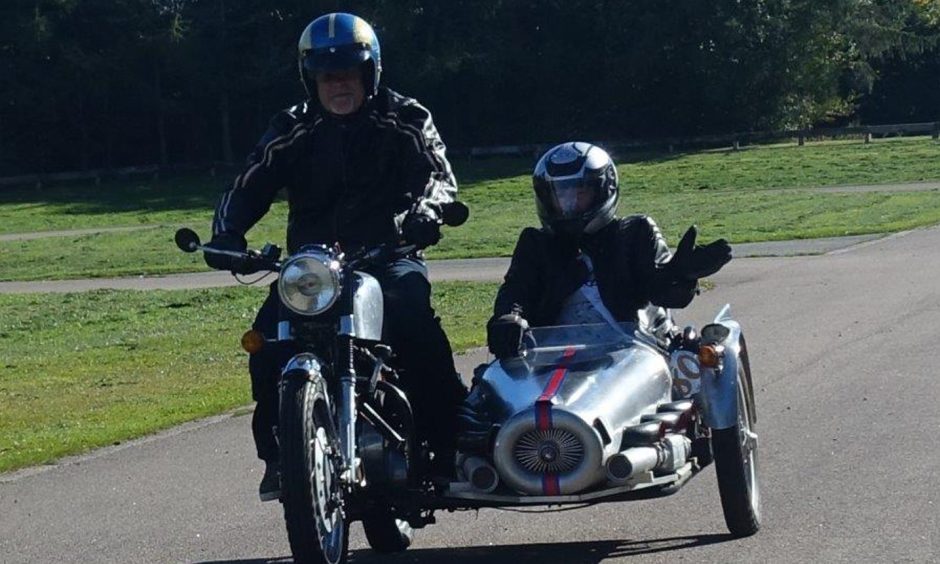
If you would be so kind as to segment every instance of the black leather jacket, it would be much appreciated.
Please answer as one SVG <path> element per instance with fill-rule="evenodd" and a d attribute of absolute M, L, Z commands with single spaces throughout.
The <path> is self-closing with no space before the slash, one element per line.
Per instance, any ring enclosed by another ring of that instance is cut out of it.
<path fill-rule="evenodd" d="M 399 241 L 402 219 L 411 212 L 439 218 L 440 205 L 454 200 L 457 190 L 455 179 L 445 155 L 445 149 L 428 110 L 412 99 L 383 87 L 355 115 L 337 119 L 324 111 L 312 100 L 280 112 L 271 120 L 270 127 L 248 158 L 247 168 L 223 194 L 213 219 L 213 234 L 228 232 L 244 235 L 269 209 L 278 191 L 286 187 L 289 210 L 287 234 L 288 252 L 295 252 L 305 244 L 339 242 L 345 248 Z"/>
<path fill-rule="evenodd" d="M 665 241 L 654 221 L 646 216 L 638 215 L 616 219 L 597 233 L 586 238 L 579 246 L 592 260 L 599 291 L 604 304 L 618 321 L 637 321 L 637 311 L 650 303 L 669 308 L 682 308 L 689 304 L 695 294 L 698 282 L 680 279 L 669 265 L 671 254 Z M 585 271 L 577 258 L 579 249 L 562 245 L 557 238 L 543 229 L 526 228 L 520 235 L 505 279 L 497 294 L 492 321 L 516 308 L 531 326 L 545 326 L 555 323 L 565 299 L 585 282 Z"/>

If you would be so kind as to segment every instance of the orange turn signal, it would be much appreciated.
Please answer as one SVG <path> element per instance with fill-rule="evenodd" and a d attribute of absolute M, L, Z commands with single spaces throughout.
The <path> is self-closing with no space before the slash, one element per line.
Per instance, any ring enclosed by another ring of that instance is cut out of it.
<path fill-rule="evenodd" d="M 241 339 L 241 345 L 244 350 L 250 354 L 254 354 L 260 352 L 263 348 L 265 344 L 265 339 L 263 334 L 259 331 L 253 329 L 245 332 Z"/>
<path fill-rule="evenodd" d="M 703 366 L 711 368 L 715 368 L 719 365 L 724 348 L 722 345 L 703 345 L 699 347 L 698 355 L 699 363 Z"/>

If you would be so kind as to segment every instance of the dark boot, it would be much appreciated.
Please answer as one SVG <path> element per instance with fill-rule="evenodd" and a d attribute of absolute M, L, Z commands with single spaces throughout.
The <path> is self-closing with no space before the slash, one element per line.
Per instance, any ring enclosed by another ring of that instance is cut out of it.
<path fill-rule="evenodd" d="M 262 502 L 270 501 L 279 499 L 281 495 L 281 487 L 279 463 L 275 461 L 266 461 L 265 471 L 259 487 L 259 497 Z"/>

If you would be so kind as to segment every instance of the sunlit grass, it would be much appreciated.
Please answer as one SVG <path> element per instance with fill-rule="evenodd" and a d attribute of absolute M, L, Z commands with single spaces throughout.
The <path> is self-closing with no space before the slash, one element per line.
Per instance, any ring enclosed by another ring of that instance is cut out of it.
<path fill-rule="evenodd" d="M 240 336 L 249 326 L 265 294 L 265 288 L 223 288 L 185 291 L 103 291 L 60 295 L 0 295 L 0 471 L 52 461 L 60 457 L 150 433 L 185 421 L 223 412 L 251 401 L 246 355 L 238 345 Z M 485 320 L 489 317 L 496 284 L 436 283 L 433 302 L 456 351 L 483 344 Z"/>
<path fill-rule="evenodd" d="M 625 153 L 617 156 L 621 183 L 621 214 L 645 213 L 653 216 L 672 241 L 692 222 L 700 226 L 703 240 L 726 236 L 732 243 L 888 232 L 940 222 L 940 191 L 893 193 L 825 193 L 812 190 L 818 186 L 891 183 L 940 179 L 940 143 L 924 138 L 879 140 L 867 145 L 859 141 L 760 146 L 747 149 L 668 154 Z M 148 275 L 207 270 L 199 256 L 181 254 L 171 242 L 176 227 L 189 225 L 207 237 L 213 206 L 224 181 L 219 178 L 188 177 L 143 183 L 129 182 L 0 193 L 0 232 L 20 232 L 41 229 L 161 224 L 164 228 L 0 243 L 0 280 L 60 279 L 87 277 Z M 471 208 L 470 220 L 461 228 L 446 228 L 443 241 L 427 253 L 430 259 L 509 255 L 522 227 L 538 224 L 530 186 L 531 159 L 504 158 L 472 161 L 457 158 L 453 164 L 461 182 L 461 197 Z M 251 245 L 284 241 L 286 203 L 277 201 L 265 219 L 248 234 Z"/>

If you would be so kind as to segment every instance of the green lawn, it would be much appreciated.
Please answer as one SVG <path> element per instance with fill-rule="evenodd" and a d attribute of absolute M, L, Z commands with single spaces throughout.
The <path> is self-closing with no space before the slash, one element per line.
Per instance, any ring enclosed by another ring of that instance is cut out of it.
<path fill-rule="evenodd" d="M 893 193 L 819 193 L 812 186 L 880 183 L 940 179 L 940 144 L 925 138 L 879 140 L 868 145 L 857 141 L 759 147 L 738 151 L 711 151 L 683 154 L 626 154 L 619 159 L 622 188 L 621 214 L 648 213 L 654 217 L 672 242 L 691 224 L 699 224 L 703 240 L 725 237 L 734 242 L 744 242 L 888 232 L 940 223 L 940 191 Z M 116 183 L 97 186 L 74 186 L 0 193 L 0 231 L 19 232 L 41 229 L 161 224 L 160 228 L 126 232 L 0 242 L 0 280 L 18 280 L 163 274 L 207 269 L 198 256 L 181 254 L 171 242 L 177 226 L 192 226 L 205 236 L 221 179 L 191 177 L 146 183 Z M 456 160 L 454 164 L 461 181 L 461 197 L 473 211 L 467 224 L 457 229 L 446 228 L 443 241 L 428 253 L 429 259 L 508 255 L 521 228 L 537 224 L 529 183 L 529 159 Z M 251 245 L 282 241 L 287 207 L 281 201 L 249 235 Z"/>
<path fill-rule="evenodd" d="M 263 296 L 262 288 L 223 288 L 207 290 L 142 292 L 106 291 L 59 295 L 0 295 L 0 471 L 51 461 L 59 457 L 124 440 L 247 403 L 250 399 L 244 356 L 237 343 Z M 884 183 L 940 179 L 940 144 L 924 139 L 880 140 L 870 145 L 854 142 L 758 147 L 737 152 L 713 151 L 683 154 L 627 154 L 619 157 L 622 191 L 621 214 L 645 212 L 656 218 L 673 243 L 690 222 L 699 224 L 703 240 L 724 236 L 736 242 L 843 235 L 901 230 L 940 222 L 940 193 L 819 193 L 813 186 Z M 200 258 L 177 251 L 171 241 L 176 226 L 193 226 L 205 234 L 222 179 L 191 177 L 148 182 L 124 182 L 0 191 L 0 233 L 137 225 L 165 227 L 128 232 L 0 242 L 0 280 L 19 280 L 166 273 L 204 269 Z M 461 184 L 461 197 L 472 209 L 471 221 L 460 229 L 447 229 L 444 241 L 430 253 L 431 258 L 502 255 L 509 252 L 521 227 L 537 224 L 529 184 L 530 158 L 454 162 Z M 483 343 L 483 325 L 490 309 L 496 284 L 436 283 L 434 301 L 457 351 Z M 285 208 L 281 201 L 248 237 L 253 244 L 282 240 Z"/>
<path fill-rule="evenodd" d="M 247 373 L 247 357 L 238 344 L 265 295 L 265 288 L 224 288 L 205 290 L 141 292 L 131 291 L 104 291 L 59 295 L 0 295 L 0 472 L 55 460 L 60 457 L 150 433 L 189 420 L 218 413 L 250 402 L 250 388 Z M 490 313 L 496 284 L 436 283 L 433 300 L 456 351 L 483 344 L 485 322 Z"/>

